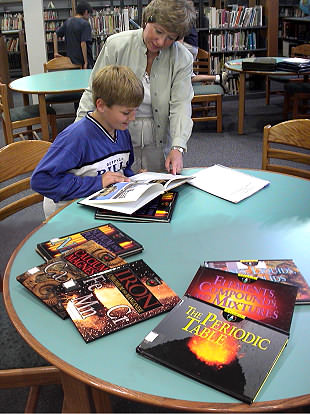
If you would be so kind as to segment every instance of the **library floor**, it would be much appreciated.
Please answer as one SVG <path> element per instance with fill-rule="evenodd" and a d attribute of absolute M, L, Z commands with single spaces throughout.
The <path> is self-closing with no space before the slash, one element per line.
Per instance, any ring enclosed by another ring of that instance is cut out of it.
<path fill-rule="evenodd" d="M 237 120 L 238 102 L 236 97 L 225 96 L 223 102 L 223 133 L 217 134 L 214 122 L 195 124 L 192 136 L 189 142 L 188 151 L 184 157 L 184 167 L 207 166 L 217 163 L 231 167 L 252 168 L 261 168 L 262 136 L 263 128 L 267 123 L 275 124 L 282 121 L 282 96 L 275 96 L 271 97 L 271 105 L 265 106 L 263 91 L 246 97 L 245 135 L 237 135 Z M 26 344 L 12 326 L 5 312 L 2 295 L 0 295 L 0 354 L 0 369 L 46 365 L 45 361 Z M 2 239 L 2 243 L 0 251 L 0 273 L 3 273 L 7 262 L 14 249 L 25 236 L 43 220 L 42 205 L 32 207 L 5 220 L 0 223 L 1 234 L 7 234 L 6 240 Z M 40 391 L 39 401 L 36 412 L 45 413 L 60 413 L 62 408 L 62 391 L 60 386 L 43 386 Z M 27 389 L 16 389 L 0 390 L 0 412 L 11 413 L 23 412 L 27 395 Z M 159 408 L 156 408 L 123 400 L 119 398 L 112 397 L 113 412 L 165 412 Z M 58 120 L 58 131 L 65 127 L 71 120 Z M 4 145 L 3 134 L 0 126 L 0 148 Z M 310 412 L 310 407 L 305 407 L 301 412 Z M 14 96 L 15 106 L 19 98 L 18 96 Z"/>

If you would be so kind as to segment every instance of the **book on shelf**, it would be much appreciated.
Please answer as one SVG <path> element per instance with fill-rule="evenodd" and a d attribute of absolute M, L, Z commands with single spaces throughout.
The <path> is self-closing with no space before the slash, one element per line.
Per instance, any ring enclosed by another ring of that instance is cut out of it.
<path fill-rule="evenodd" d="M 174 307 L 181 300 L 172 289 L 141 259 L 118 267 L 104 273 L 74 281 L 70 280 L 58 286 L 57 291 L 62 304 L 68 313 L 77 329 L 86 343 L 90 342 L 96 339 L 167 311 Z"/>
<path fill-rule="evenodd" d="M 230 395 L 247 403 L 253 402 L 285 347 L 288 341 L 289 334 L 262 324 L 231 309 L 226 309 L 185 295 L 182 299 L 141 342 L 136 349 L 139 354 L 198 381 Z"/>
<path fill-rule="evenodd" d="M 156 222 L 169 223 L 171 220 L 176 201 L 177 199 L 178 193 L 174 191 L 168 191 L 152 200 L 144 206 L 139 209 L 134 213 L 130 214 L 119 213 L 110 211 L 105 209 L 97 208 L 95 212 L 95 219 L 110 220 L 128 221 L 137 222 Z"/>
<path fill-rule="evenodd" d="M 57 286 L 66 281 L 71 280 L 79 279 L 97 274 L 126 263 L 123 259 L 98 244 L 94 241 L 90 240 L 50 260 L 43 264 L 36 266 L 17 276 L 16 279 L 25 287 L 59 316 L 64 319 L 68 316 L 66 311 L 62 305 L 55 290 Z"/>
<path fill-rule="evenodd" d="M 292 259 L 276 260 L 250 260 L 242 259 L 244 260 L 221 261 L 205 261 L 204 266 L 230 272 L 246 274 L 251 276 L 255 276 L 259 278 L 269 280 L 273 282 L 286 283 L 296 286 L 298 289 L 296 300 L 296 304 L 310 304 L 310 287 L 295 263 Z"/>
<path fill-rule="evenodd" d="M 257 278 L 256 276 L 239 273 L 235 273 L 207 267 L 200 266 L 189 286 L 185 294 L 199 299 L 225 308 L 234 310 L 243 315 L 289 334 L 298 287 L 289 284 L 279 283 L 268 280 Z"/>
<path fill-rule="evenodd" d="M 213 166 L 202 169 L 194 175 L 194 177 L 187 183 L 211 194 L 234 203 L 237 203 L 252 195 L 271 183 L 268 181 L 243 172 L 238 171 L 231 168 L 220 165 L 213 165 Z"/>
<path fill-rule="evenodd" d="M 130 182 L 123 182 L 112 184 L 101 190 L 78 202 L 77 203 L 98 208 L 104 208 L 108 210 L 115 211 L 127 214 L 131 214 L 158 196 L 191 180 L 192 176 L 177 175 L 152 172 L 145 172 L 132 176 Z"/>
<path fill-rule="evenodd" d="M 56 257 L 70 249 L 79 245 L 89 240 L 93 240 L 100 245 L 106 248 L 110 251 L 121 257 L 127 257 L 142 252 L 143 246 L 116 226 L 110 223 L 78 231 L 75 233 L 64 235 L 66 236 L 55 237 L 47 241 L 43 242 L 37 244 L 36 251 L 46 260 Z"/>

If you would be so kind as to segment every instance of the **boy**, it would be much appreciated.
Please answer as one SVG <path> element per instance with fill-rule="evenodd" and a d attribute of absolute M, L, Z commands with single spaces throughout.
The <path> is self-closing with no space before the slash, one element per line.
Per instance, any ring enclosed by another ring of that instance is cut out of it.
<path fill-rule="evenodd" d="M 31 186 L 33 190 L 45 196 L 43 204 L 45 216 L 47 217 L 67 201 L 77 198 L 83 198 L 113 183 L 124 181 L 129 181 L 129 177 L 135 173 L 130 169 L 134 160 L 133 151 L 130 135 L 127 129 L 130 121 L 134 120 L 136 110 L 143 100 L 144 92 L 142 83 L 128 67 L 115 65 L 109 65 L 98 71 L 92 83 L 93 101 L 96 108 L 93 112 L 88 112 L 86 116 L 79 121 L 70 125 L 59 134 L 32 174 L 31 181 Z"/>

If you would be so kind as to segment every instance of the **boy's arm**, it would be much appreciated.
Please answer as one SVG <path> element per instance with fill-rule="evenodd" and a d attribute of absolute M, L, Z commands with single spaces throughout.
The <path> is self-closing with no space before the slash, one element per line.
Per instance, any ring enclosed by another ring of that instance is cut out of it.
<path fill-rule="evenodd" d="M 102 176 L 98 175 L 94 176 L 79 176 L 67 171 L 74 169 L 79 163 L 79 155 L 68 149 L 62 146 L 58 146 L 52 144 L 52 145 L 46 154 L 40 162 L 34 171 L 31 178 L 31 186 L 33 190 L 51 199 L 55 202 L 58 202 L 62 200 L 68 200 L 85 197 L 101 189 L 102 187 Z"/>
<path fill-rule="evenodd" d="M 85 41 L 83 41 L 80 43 L 83 57 L 84 62 L 83 65 L 83 69 L 87 69 L 88 64 L 87 53 L 87 46 Z"/>

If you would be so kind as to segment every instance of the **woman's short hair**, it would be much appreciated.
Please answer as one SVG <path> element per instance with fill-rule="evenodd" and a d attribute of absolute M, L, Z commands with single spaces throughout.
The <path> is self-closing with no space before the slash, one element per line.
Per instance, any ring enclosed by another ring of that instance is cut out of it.
<path fill-rule="evenodd" d="M 134 108 L 139 106 L 142 102 L 144 97 L 144 90 L 142 82 L 138 79 L 133 71 L 128 66 L 113 65 L 109 65 L 104 67 L 97 72 L 96 73 L 92 82 L 92 88 L 93 102 L 95 106 L 97 99 L 101 98 L 107 106 L 111 107 L 113 105 L 120 105 Z"/>
<path fill-rule="evenodd" d="M 190 0 L 152 0 L 145 8 L 143 12 L 142 21 L 143 28 L 148 23 L 156 23 L 162 26 L 166 30 L 171 33 L 176 33 L 179 39 L 183 38 L 190 30 L 195 23 L 196 17 L 196 11 L 193 2 Z"/>

